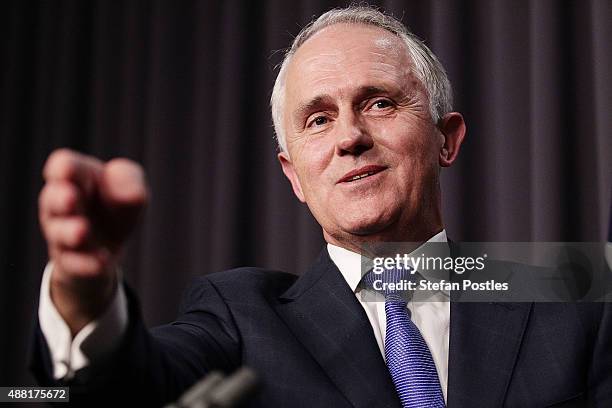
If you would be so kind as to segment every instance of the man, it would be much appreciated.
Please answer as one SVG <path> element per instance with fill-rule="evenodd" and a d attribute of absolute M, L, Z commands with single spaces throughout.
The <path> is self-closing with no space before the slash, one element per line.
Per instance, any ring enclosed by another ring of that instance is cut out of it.
<path fill-rule="evenodd" d="M 148 195 L 141 168 L 123 159 L 106 163 L 65 150 L 53 153 L 45 167 L 46 184 L 40 196 L 40 219 L 49 247 L 50 262 L 41 287 L 40 328 L 36 338 L 34 369 L 43 384 L 69 383 L 73 400 L 107 405 L 128 398 L 155 406 L 176 399 L 188 386 L 214 368 L 229 372 L 244 364 L 253 368 L 261 378 L 261 388 L 250 404 L 263 407 L 412 407 L 416 406 L 519 407 L 605 405 L 612 402 L 612 316 L 608 304 L 459 304 L 447 302 L 411 302 L 391 311 L 390 303 L 367 303 L 359 295 L 363 288 L 358 259 L 367 244 L 386 242 L 446 242 L 440 207 L 439 171 L 455 161 L 465 133 L 463 117 L 451 109 L 451 87 L 442 67 L 433 54 L 396 20 L 370 8 L 356 7 L 326 12 L 297 36 L 282 65 L 272 94 L 272 113 L 281 151 L 277 156 L 297 198 L 308 204 L 329 245 L 301 277 L 249 267 L 201 277 L 188 292 L 176 322 L 148 332 L 142 325 L 135 296 L 118 281 L 117 270 L 123 243 Z"/>

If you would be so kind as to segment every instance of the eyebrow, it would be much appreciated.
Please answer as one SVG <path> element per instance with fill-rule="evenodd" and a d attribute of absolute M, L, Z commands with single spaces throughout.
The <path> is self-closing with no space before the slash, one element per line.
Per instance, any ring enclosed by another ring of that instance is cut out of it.
<path fill-rule="evenodd" d="M 314 97 L 308 101 L 298 105 L 293 114 L 294 121 L 300 123 L 303 118 L 314 112 L 321 110 L 334 104 L 333 99 L 329 94 L 322 94 Z M 379 94 L 386 94 L 391 93 L 386 88 L 378 86 L 362 86 L 357 91 L 355 97 L 360 100 Z"/>
<path fill-rule="evenodd" d="M 313 112 L 319 110 L 332 104 L 332 96 L 325 94 L 316 96 L 308 101 L 299 105 L 295 110 L 293 116 L 295 122 L 299 123 L 304 118 Z"/>
<path fill-rule="evenodd" d="M 375 86 L 365 86 L 358 89 L 357 95 L 359 99 L 363 99 L 374 95 L 381 94 L 387 94 L 391 92 L 387 89 L 383 87 Z"/>

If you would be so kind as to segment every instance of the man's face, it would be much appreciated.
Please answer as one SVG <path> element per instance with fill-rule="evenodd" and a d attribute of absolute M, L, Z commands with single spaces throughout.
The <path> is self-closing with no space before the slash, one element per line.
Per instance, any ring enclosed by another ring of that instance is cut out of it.
<path fill-rule="evenodd" d="M 366 237 L 371 239 L 400 241 L 408 238 L 425 223 L 439 230 L 439 155 L 446 139 L 431 120 L 426 90 L 411 72 L 411 63 L 404 43 L 394 35 L 377 27 L 353 24 L 336 24 L 322 30 L 305 42 L 293 56 L 286 74 L 286 93 L 283 118 L 288 154 L 280 153 L 279 158 L 298 198 L 307 204 L 324 231 L 326 241 L 337 244 Z"/>

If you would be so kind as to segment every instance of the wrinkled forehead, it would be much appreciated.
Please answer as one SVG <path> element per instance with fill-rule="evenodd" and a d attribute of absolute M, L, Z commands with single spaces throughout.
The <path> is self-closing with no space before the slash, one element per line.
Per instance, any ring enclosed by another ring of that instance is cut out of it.
<path fill-rule="evenodd" d="M 338 23 L 320 30 L 302 44 L 292 56 L 287 69 L 286 78 L 286 91 L 290 94 L 301 90 L 308 89 L 327 79 L 359 73 L 366 75 L 381 76 L 386 75 L 395 79 L 410 73 L 411 63 L 407 47 L 403 40 L 394 34 L 380 27 L 357 23 Z"/>

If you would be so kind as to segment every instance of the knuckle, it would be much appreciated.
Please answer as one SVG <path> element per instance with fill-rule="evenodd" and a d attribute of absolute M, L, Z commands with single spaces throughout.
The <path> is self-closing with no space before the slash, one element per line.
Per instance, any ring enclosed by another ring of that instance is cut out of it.
<path fill-rule="evenodd" d="M 54 151 L 50 154 L 44 167 L 43 174 L 44 178 L 48 180 L 51 179 L 69 178 L 74 169 L 72 164 L 76 156 L 76 152 L 73 151 L 66 148 L 62 148 Z"/>
<path fill-rule="evenodd" d="M 69 232 L 67 237 L 71 246 L 77 247 L 84 244 L 87 238 L 88 234 L 88 223 L 86 219 L 82 218 L 79 218 L 73 221 Z"/>
<path fill-rule="evenodd" d="M 54 247 L 58 245 L 58 237 L 57 230 L 56 221 L 46 219 L 42 224 L 43 233 L 48 245 Z"/>
<path fill-rule="evenodd" d="M 38 198 L 38 204 L 40 209 L 45 211 L 49 200 L 49 190 L 50 186 L 47 182 L 43 187 L 39 193 Z"/>
<path fill-rule="evenodd" d="M 81 245 L 84 239 L 85 235 L 85 229 L 83 223 L 76 220 L 69 220 L 65 221 L 58 221 L 58 237 L 61 241 L 62 245 L 69 248 L 73 248 L 77 247 Z"/>
<path fill-rule="evenodd" d="M 61 210 L 67 211 L 71 211 L 75 206 L 78 199 L 78 192 L 74 185 L 70 183 L 62 183 L 57 185 L 57 203 Z"/>
<path fill-rule="evenodd" d="M 75 211 L 80 197 L 78 190 L 72 183 L 65 181 L 54 181 L 52 182 L 48 182 L 41 192 L 40 197 L 40 203 L 41 211 L 45 214 L 49 213 L 56 214 L 65 214 Z"/>
<path fill-rule="evenodd" d="M 52 157 L 59 161 L 70 161 L 74 159 L 78 154 L 77 152 L 68 148 L 61 148 L 57 149 L 52 153 Z"/>

